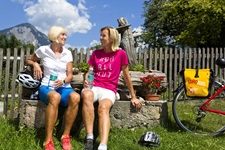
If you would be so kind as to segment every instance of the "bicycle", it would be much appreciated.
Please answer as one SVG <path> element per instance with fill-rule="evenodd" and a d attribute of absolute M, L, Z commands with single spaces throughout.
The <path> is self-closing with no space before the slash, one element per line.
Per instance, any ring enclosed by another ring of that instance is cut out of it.
<path fill-rule="evenodd" d="M 206 135 L 210 135 L 214 136 L 222 134 L 225 130 L 225 84 L 225 79 L 221 79 L 221 81 L 214 80 L 212 86 L 211 92 L 211 96 L 208 97 L 210 98 L 193 98 L 186 96 L 184 83 L 182 82 L 174 92 L 176 92 L 174 99 L 172 103 L 172 110 L 173 116 L 177 124 L 184 130 L 195 135 L 200 135 L 204 136 Z M 225 59 L 219 58 L 216 61 L 216 65 L 217 65 L 221 68 L 225 68 Z"/>

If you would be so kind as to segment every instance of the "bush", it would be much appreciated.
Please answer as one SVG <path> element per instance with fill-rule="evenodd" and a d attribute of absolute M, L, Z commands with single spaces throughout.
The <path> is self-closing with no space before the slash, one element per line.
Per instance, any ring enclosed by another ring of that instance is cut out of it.
<path fill-rule="evenodd" d="M 84 72 L 84 73 L 88 71 L 89 65 L 88 66 L 87 62 L 83 61 L 82 63 L 77 63 L 79 64 L 74 65 L 74 67 L 78 68 L 80 72 Z"/>
<path fill-rule="evenodd" d="M 138 65 L 131 66 L 129 70 L 132 71 L 138 71 L 145 72 L 146 70 L 146 68 L 141 64 L 136 64 Z"/>

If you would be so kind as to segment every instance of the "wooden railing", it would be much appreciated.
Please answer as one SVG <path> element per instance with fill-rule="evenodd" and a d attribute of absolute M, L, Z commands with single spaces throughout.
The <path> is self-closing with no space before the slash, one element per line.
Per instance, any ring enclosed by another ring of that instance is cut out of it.
<path fill-rule="evenodd" d="M 194 68 L 198 65 L 199 68 L 209 68 L 213 69 L 218 78 L 225 78 L 224 70 L 219 69 L 215 64 L 215 60 L 219 57 L 225 58 L 225 48 L 148 48 L 136 48 L 137 57 L 136 58 L 138 63 L 144 65 L 144 67 L 150 70 L 159 70 L 167 75 L 168 83 L 168 88 L 167 92 L 163 93 L 162 96 L 164 100 L 173 100 L 173 90 L 176 89 L 181 80 L 178 77 L 178 72 L 185 68 Z M 12 50 L 10 49 L 3 50 L 5 49 L 0 48 L 0 79 L 1 77 L 0 88 L 1 86 L 0 95 L 1 95 L 0 100 L 4 102 L 4 114 L 8 114 L 10 118 L 16 114 L 15 111 L 19 111 L 20 102 L 22 90 L 21 86 L 15 82 L 18 73 L 24 69 L 24 64 L 25 60 L 30 54 L 30 49 L 18 49 L 16 48 Z M 93 50 L 89 49 L 76 49 L 71 50 L 74 58 L 74 65 L 82 62 L 86 62 L 89 58 Z M 18 97 L 14 96 L 18 93 Z"/>

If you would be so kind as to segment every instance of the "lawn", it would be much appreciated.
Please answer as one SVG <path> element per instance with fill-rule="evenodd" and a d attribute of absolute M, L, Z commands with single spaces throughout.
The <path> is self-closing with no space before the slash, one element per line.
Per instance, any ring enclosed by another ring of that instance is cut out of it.
<path fill-rule="evenodd" d="M 150 148 L 139 146 L 138 142 L 142 134 L 147 131 L 152 131 L 156 133 L 160 136 L 160 146 L 151 149 L 158 150 L 208 150 L 210 149 L 225 150 L 225 146 L 224 142 L 225 134 L 216 137 L 208 136 L 200 137 L 202 136 L 196 136 L 186 132 L 180 129 L 175 123 L 169 105 L 169 119 L 166 124 L 149 129 L 123 129 L 111 128 L 109 139 L 108 148 L 110 150 L 147 150 Z M 44 129 L 32 129 L 21 126 L 18 126 L 18 120 L 8 120 L 3 117 L 0 121 L 0 150 L 42 150 L 42 145 L 44 138 Z M 71 142 L 74 148 L 72 149 L 83 150 L 83 145 L 84 131 L 83 128 L 78 135 L 73 135 Z M 57 150 L 61 150 L 60 142 L 60 135 L 55 132 L 54 136 L 54 140 L 55 146 Z M 97 138 L 97 143 L 99 143 L 99 138 Z M 171 105 L 170 103 L 167 104 Z"/>

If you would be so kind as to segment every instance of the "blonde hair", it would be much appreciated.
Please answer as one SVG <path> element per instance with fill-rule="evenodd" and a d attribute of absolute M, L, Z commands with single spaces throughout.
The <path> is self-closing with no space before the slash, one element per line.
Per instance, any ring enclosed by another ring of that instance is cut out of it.
<path fill-rule="evenodd" d="M 49 29 L 48 34 L 48 38 L 50 42 L 57 42 L 58 44 L 58 39 L 57 41 L 58 36 L 62 33 L 66 33 L 67 35 L 67 31 L 64 27 L 58 26 L 53 26 Z"/>
<path fill-rule="evenodd" d="M 112 47 L 111 47 L 113 51 L 115 51 L 119 49 L 120 49 L 118 44 L 119 38 L 119 34 L 116 28 L 108 26 L 101 28 L 100 32 L 101 30 L 101 32 L 106 29 L 108 30 L 109 36 L 112 41 Z"/>

